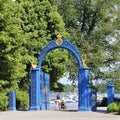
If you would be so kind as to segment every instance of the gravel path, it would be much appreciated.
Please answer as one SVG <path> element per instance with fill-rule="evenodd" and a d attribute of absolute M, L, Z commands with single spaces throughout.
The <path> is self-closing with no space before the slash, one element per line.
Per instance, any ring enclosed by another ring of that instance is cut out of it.
<path fill-rule="evenodd" d="M 0 120 L 120 120 L 120 115 L 114 115 L 110 113 L 106 113 L 106 108 L 98 108 L 96 112 L 82 112 L 75 110 L 58 111 L 54 110 L 50 110 L 34 111 L 12 111 L 0 112 Z"/>

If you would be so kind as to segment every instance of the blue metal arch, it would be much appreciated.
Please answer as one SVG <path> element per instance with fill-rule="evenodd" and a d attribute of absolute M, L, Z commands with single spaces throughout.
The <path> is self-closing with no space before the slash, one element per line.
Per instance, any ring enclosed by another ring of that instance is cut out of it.
<path fill-rule="evenodd" d="M 81 60 L 81 56 L 76 46 L 72 44 L 69 40 L 63 39 L 62 38 L 62 43 L 63 44 L 59 45 L 56 43 L 56 39 L 50 41 L 49 42 L 41 52 L 41 53 L 38 59 L 38 68 L 41 68 L 41 65 L 44 58 L 47 54 L 49 52 L 53 50 L 58 48 L 62 48 L 67 50 L 71 52 L 75 57 L 77 60 L 78 64 L 78 68 L 82 67 Z"/>
<path fill-rule="evenodd" d="M 67 49 L 69 51 L 74 55 L 77 60 L 78 64 L 78 110 L 83 111 L 90 111 L 91 109 L 91 103 L 90 90 L 89 86 L 87 86 L 89 82 L 89 71 L 87 67 L 82 66 L 81 61 L 81 56 L 76 46 L 71 43 L 70 41 L 63 39 L 62 40 L 58 38 L 57 40 L 55 39 L 50 41 L 41 52 L 41 53 L 38 59 L 38 68 L 32 69 L 31 74 L 31 79 L 30 92 L 31 90 L 30 95 L 30 110 L 39 110 L 40 108 L 40 84 L 42 80 L 40 76 L 41 70 L 40 70 L 42 62 L 44 58 L 47 54 L 49 52 L 52 50 L 59 48 Z"/>

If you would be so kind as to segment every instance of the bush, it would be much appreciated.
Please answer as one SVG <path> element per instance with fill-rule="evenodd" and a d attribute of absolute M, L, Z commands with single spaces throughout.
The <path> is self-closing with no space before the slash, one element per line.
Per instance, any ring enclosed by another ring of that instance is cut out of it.
<path fill-rule="evenodd" d="M 16 92 L 16 106 L 18 110 L 28 110 L 29 104 L 29 94 L 27 92 L 18 90 Z"/>
<path fill-rule="evenodd" d="M 120 113 L 120 106 L 119 104 L 118 109 L 119 115 Z"/>
<path fill-rule="evenodd" d="M 0 93 L 0 111 L 6 111 L 8 106 L 8 97 L 6 93 Z"/>
<path fill-rule="evenodd" d="M 119 110 L 120 104 L 118 102 L 114 102 L 110 104 L 109 104 L 107 109 L 109 113 L 110 112 L 118 112 Z"/>

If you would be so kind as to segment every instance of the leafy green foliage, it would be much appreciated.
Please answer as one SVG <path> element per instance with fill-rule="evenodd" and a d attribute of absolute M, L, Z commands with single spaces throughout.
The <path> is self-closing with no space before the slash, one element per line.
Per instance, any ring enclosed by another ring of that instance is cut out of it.
<path fill-rule="evenodd" d="M 120 14 L 119 16 L 120 10 L 120 2 L 115 0 L 110 0 L 112 1 L 106 0 L 84 0 L 80 1 L 74 0 L 65 0 L 67 1 L 61 0 L 49 0 L 53 3 L 58 7 L 58 10 L 61 15 L 62 16 L 65 23 L 65 26 L 70 36 L 69 37 L 73 43 L 77 46 L 82 55 L 86 54 L 87 58 L 87 62 L 86 60 L 87 65 L 90 69 L 90 79 L 93 80 L 98 80 L 100 79 L 108 81 L 111 80 L 111 81 L 118 80 L 120 79 L 119 75 L 120 57 L 119 59 L 120 50 L 119 45 L 120 47 L 119 31 L 120 33 L 120 20 L 119 22 Z M 68 68 L 68 72 L 69 72 L 71 77 L 72 76 L 74 75 L 74 72 L 72 73 L 71 69 L 72 63 L 74 61 L 70 61 L 71 63 Z M 72 24 L 74 20 L 74 24 L 71 25 L 69 22 L 73 17 L 75 19 L 71 22 Z M 75 67 L 72 67 L 73 71 L 77 71 Z M 72 13 L 72 16 L 68 20 L 70 14 L 67 13 Z M 73 81 L 74 81 L 73 77 L 69 78 Z"/>
<path fill-rule="evenodd" d="M 120 108 L 119 110 L 120 106 L 120 103 L 118 102 L 114 102 L 110 104 L 109 104 L 107 109 L 109 113 L 110 112 L 119 112 L 120 114 Z"/>
<path fill-rule="evenodd" d="M 37 60 L 41 50 L 46 44 L 49 40 L 56 37 L 56 35 L 61 34 L 65 37 L 67 34 L 64 28 L 64 23 L 61 16 L 59 15 L 55 6 L 50 4 L 48 0 L 38 1 L 40 0 L 17 0 L 13 2 L 12 0 L 8 0 L 4 1 L 0 0 L 0 67 L 1 65 L 0 74 L 0 89 L 2 93 L 0 94 L 6 93 L 13 90 L 13 89 L 17 88 L 24 91 L 29 90 L 29 80 L 30 68 L 31 66 L 29 62 L 33 60 L 37 65 Z M 45 71 L 50 72 L 53 77 L 55 74 L 53 74 L 54 68 L 58 70 L 59 71 L 61 71 L 56 74 L 58 76 L 51 78 L 55 80 L 52 80 L 57 83 L 57 81 L 64 72 L 65 70 L 64 68 L 65 64 L 61 66 L 56 64 L 60 61 L 60 57 L 56 57 L 56 59 L 52 66 L 45 69 Z M 20 99 L 18 94 L 18 101 L 19 102 L 18 106 L 21 110 L 21 107 L 26 106 L 28 105 L 27 101 L 23 102 L 21 97 Z M 67 61 L 67 53 L 61 54 L 63 52 L 59 52 L 63 58 L 62 58 L 61 62 L 65 63 Z M 56 53 L 51 53 L 51 59 L 55 57 Z M 48 63 L 50 59 L 46 59 L 46 63 Z M 44 64 L 45 67 L 48 64 Z M 52 68 L 52 71 L 48 70 Z M 22 93 L 17 92 L 20 94 Z M 63 68 L 64 70 L 62 71 Z"/>
<path fill-rule="evenodd" d="M 7 93 L 1 93 L 0 96 L 0 111 L 6 111 L 8 106 L 8 98 L 6 94 Z"/>
<path fill-rule="evenodd" d="M 49 40 L 54 38 L 59 34 L 63 35 L 64 37 L 68 35 L 67 34 L 64 28 L 64 23 L 61 16 L 59 15 L 55 6 L 50 4 L 48 0 L 38 1 L 40 0 L 17 0 L 13 2 L 12 0 L 7 0 L 4 2 L 0 0 L 0 67 L 1 65 L 0 74 L 0 89 L 2 93 L 4 92 L 6 93 L 13 90 L 13 89 L 17 88 L 24 91 L 29 90 L 30 77 L 29 76 L 30 72 L 30 68 L 31 66 L 29 62 L 33 60 L 35 64 L 37 64 L 37 60 L 41 50 L 46 44 Z M 43 61 L 44 65 L 43 67 L 42 65 L 44 71 L 50 73 L 52 81 L 51 84 L 51 89 L 55 88 L 53 84 L 53 83 L 58 85 L 56 86 L 60 86 L 61 91 L 63 90 L 62 85 L 57 82 L 57 81 L 62 75 L 66 71 L 65 67 L 67 60 L 67 53 L 62 50 L 57 50 L 55 54 L 55 52 L 48 55 L 51 59 L 51 60 L 48 58 Z M 24 106 L 24 104 L 27 104 L 27 101 L 23 102 L 21 98 L 18 98 L 19 103 L 18 107 Z M 50 61 L 55 58 L 56 60 L 51 61 L 51 65 L 49 68 L 49 61 Z M 57 55 L 56 54 L 58 54 L 61 56 L 55 57 Z M 61 63 L 59 64 L 57 66 L 57 63 Z"/>
<path fill-rule="evenodd" d="M 26 40 L 25 41 L 23 45 L 28 51 L 29 58 L 27 62 L 27 66 L 26 71 L 28 74 L 21 80 L 20 85 L 21 87 L 25 80 L 27 84 L 28 82 L 29 84 L 29 79 L 30 66 L 29 62 L 33 60 L 35 65 L 36 63 L 37 65 L 37 60 L 41 50 L 42 50 L 49 40 L 54 38 L 59 34 L 63 35 L 64 37 L 68 35 L 67 34 L 64 28 L 64 23 L 61 16 L 59 15 L 55 6 L 51 5 L 49 1 L 47 0 L 41 0 L 43 1 L 35 0 L 29 0 L 31 1 L 25 0 L 27 1 L 21 0 L 17 0 L 18 4 L 21 5 L 22 9 L 21 10 L 21 15 L 20 17 L 22 22 L 21 27 L 22 30 L 24 34 L 23 34 Z M 66 61 L 67 55 L 64 51 L 62 55 L 60 51 L 62 50 L 57 50 L 55 54 L 55 52 L 48 55 L 50 57 L 46 57 L 43 62 L 42 67 L 44 71 L 50 74 L 52 80 L 51 81 L 51 88 L 53 87 L 53 83 L 57 81 L 64 73 L 65 69 L 65 64 L 64 64 Z M 60 60 L 59 59 L 61 58 L 57 57 L 56 58 L 56 54 L 60 54 L 61 55 L 60 57 L 64 56 L 63 57 L 63 61 L 62 59 L 60 65 L 58 64 Z M 53 60 L 51 59 L 57 59 L 53 62 L 49 62 Z M 63 69 L 63 71 L 60 70 Z M 24 88 L 26 86 L 25 84 Z M 55 77 L 52 77 L 53 76 Z"/>
<path fill-rule="evenodd" d="M 6 85 L 4 85 L 3 89 L 8 89 L 6 90 L 17 88 L 19 83 L 20 79 L 26 75 L 26 72 L 24 72 L 26 65 L 22 63 L 25 59 L 26 50 L 23 46 L 22 48 L 22 41 L 23 39 L 21 33 L 22 35 L 22 32 L 19 26 L 20 22 L 21 22 L 18 16 L 18 19 L 17 16 L 19 12 L 17 9 L 20 6 L 15 5 L 13 1 L 12 3 L 11 0 L 8 0 L 3 3 L 2 0 L 0 3 L 1 7 L 2 7 L 0 15 L 0 21 L 2 21 L 1 25 L 0 34 L 0 59 L 1 57 L 0 64 L 1 67 L 0 72 L 0 80 L 2 80 L 6 81 Z"/>
<path fill-rule="evenodd" d="M 100 93 L 106 93 L 107 91 L 107 83 L 103 82 L 105 81 L 100 80 L 96 80 L 95 82 L 94 80 L 94 86 L 92 82 L 91 81 L 91 85 L 92 89 L 93 89 Z"/>
<path fill-rule="evenodd" d="M 16 106 L 18 110 L 28 110 L 29 104 L 29 93 L 24 91 L 17 90 L 16 93 Z"/>
<path fill-rule="evenodd" d="M 60 92 L 64 92 L 64 85 L 58 82 L 51 82 L 54 84 L 50 85 L 53 87 L 51 87 L 51 91 Z"/>
<path fill-rule="evenodd" d="M 68 60 L 68 52 L 65 50 L 59 49 L 55 49 L 57 50 L 52 51 L 49 53 L 48 54 L 45 58 L 45 59 L 42 64 L 42 70 L 50 74 L 50 82 L 51 90 L 57 89 L 55 88 L 56 84 L 60 86 L 57 81 L 58 80 L 59 80 L 66 71 L 66 64 Z"/>
<path fill-rule="evenodd" d="M 71 85 L 73 84 L 69 85 L 71 84 L 65 84 L 64 87 L 64 92 L 76 92 L 77 94 L 78 90 L 78 87 L 76 86 Z"/>

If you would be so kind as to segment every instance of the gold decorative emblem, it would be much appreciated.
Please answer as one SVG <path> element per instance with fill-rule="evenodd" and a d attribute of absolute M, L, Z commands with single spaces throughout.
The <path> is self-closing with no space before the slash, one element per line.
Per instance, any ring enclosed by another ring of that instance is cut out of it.
<path fill-rule="evenodd" d="M 83 57 L 82 55 L 82 63 L 83 67 L 84 67 L 88 66 L 86 64 L 86 53 Z"/>
<path fill-rule="evenodd" d="M 56 40 L 56 44 L 59 45 L 61 45 L 63 43 L 62 38 L 62 36 L 60 35 L 58 35 Z"/>

